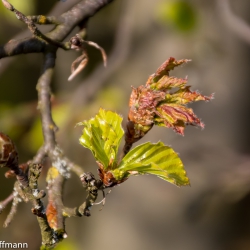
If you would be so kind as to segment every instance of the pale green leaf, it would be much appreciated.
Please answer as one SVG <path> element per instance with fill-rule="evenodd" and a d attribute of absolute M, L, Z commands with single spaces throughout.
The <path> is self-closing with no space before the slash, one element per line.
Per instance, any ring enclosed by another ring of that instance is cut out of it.
<path fill-rule="evenodd" d="M 109 111 L 105 111 L 104 109 L 100 109 L 98 114 L 93 118 L 87 121 L 82 122 L 80 125 L 84 125 L 83 133 L 80 139 L 80 143 L 85 147 L 91 150 L 93 154 L 97 161 L 101 163 L 105 169 L 111 169 L 116 167 L 117 154 L 121 139 L 123 136 L 124 132 L 121 126 L 122 119 L 123 118 L 116 113 Z"/>
<path fill-rule="evenodd" d="M 130 175 L 145 174 L 152 174 L 157 176 L 165 180 L 178 186 L 189 185 L 189 180 L 184 169 L 183 163 L 176 152 L 171 148 L 165 145 L 161 142 L 154 144 L 149 142 L 138 146 L 133 149 L 124 157 L 119 165 L 116 170 L 112 171 L 116 179 L 121 179 Z"/>

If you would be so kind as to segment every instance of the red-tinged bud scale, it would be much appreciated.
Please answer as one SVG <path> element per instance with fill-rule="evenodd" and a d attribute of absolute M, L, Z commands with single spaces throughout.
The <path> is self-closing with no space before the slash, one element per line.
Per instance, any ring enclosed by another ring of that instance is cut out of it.
<path fill-rule="evenodd" d="M 126 180 L 128 179 L 126 178 L 121 179 L 123 180 L 116 180 L 116 179 L 113 174 L 113 173 L 109 171 L 105 171 L 103 165 L 99 162 L 97 160 L 97 163 L 99 167 L 98 171 L 99 173 L 100 178 L 102 181 L 105 187 L 112 187 L 118 185 L 116 184 L 120 184 Z"/>
<path fill-rule="evenodd" d="M 18 162 L 18 156 L 17 151 L 14 144 L 8 136 L 1 132 L 0 133 L 0 167 L 9 167 L 13 164 L 17 164 Z"/>

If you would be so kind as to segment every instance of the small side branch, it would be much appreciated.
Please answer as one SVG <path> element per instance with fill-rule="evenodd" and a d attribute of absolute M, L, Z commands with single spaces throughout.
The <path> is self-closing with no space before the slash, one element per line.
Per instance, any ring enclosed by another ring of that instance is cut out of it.
<path fill-rule="evenodd" d="M 66 217 L 76 216 L 75 217 L 87 216 L 87 217 L 91 215 L 90 210 L 91 208 L 94 204 L 98 196 L 98 192 L 99 190 L 103 191 L 103 184 L 101 180 L 97 180 L 92 173 L 85 173 L 81 176 L 81 180 L 86 189 L 86 190 L 88 194 L 85 202 L 81 205 L 79 207 L 71 208 L 64 207 L 64 213 Z"/>
<path fill-rule="evenodd" d="M 6 8 L 15 13 L 17 19 L 25 23 L 28 27 L 31 32 L 34 36 L 43 40 L 50 44 L 52 44 L 56 46 L 64 48 L 63 44 L 61 44 L 61 43 L 51 39 L 42 33 L 36 26 L 32 19 L 26 16 L 22 13 L 16 9 L 15 9 L 13 5 L 12 5 L 6 0 L 2 0 L 3 3 Z M 41 17 L 36 20 L 39 21 L 40 19 L 40 22 L 46 22 L 46 18 L 43 17 L 45 16 L 39 16 Z M 34 17 L 33 18 L 34 20 Z"/>
<path fill-rule="evenodd" d="M 106 0 L 98 1 L 100 0 L 90 1 L 82 0 L 68 11 L 57 17 L 33 16 L 26 16 L 22 13 L 14 8 L 7 0 L 2 0 L 3 5 L 9 10 L 15 13 L 18 19 L 25 23 L 28 27 L 32 33 L 34 37 L 27 38 L 18 40 L 12 40 L 0 47 L 0 59 L 6 57 L 12 56 L 20 54 L 33 53 L 40 53 L 46 51 L 48 45 L 53 45 L 58 48 L 61 48 L 65 50 L 70 50 L 69 42 L 64 43 L 62 42 L 69 34 L 73 29 L 81 23 L 85 23 L 89 18 L 106 5 L 112 2 L 114 0 Z M 45 34 L 44 34 L 36 27 L 35 23 L 42 24 L 56 24 L 53 30 Z"/>
<path fill-rule="evenodd" d="M 5 226 L 5 228 L 9 226 L 9 225 L 13 219 L 17 211 L 18 204 L 22 201 L 21 200 L 17 193 L 18 192 L 15 192 L 15 196 L 14 194 L 12 205 L 9 213 L 8 214 L 8 215 L 3 225 L 4 228 Z"/>
<path fill-rule="evenodd" d="M 84 172 L 83 168 L 69 160 L 68 158 L 64 157 L 64 161 L 65 161 L 69 169 L 73 172 L 80 178 L 84 173 Z"/>

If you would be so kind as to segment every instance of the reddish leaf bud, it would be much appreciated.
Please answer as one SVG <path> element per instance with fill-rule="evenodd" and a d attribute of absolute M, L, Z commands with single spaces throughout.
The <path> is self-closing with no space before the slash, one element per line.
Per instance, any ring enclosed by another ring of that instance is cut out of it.
<path fill-rule="evenodd" d="M 17 165 L 18 163 L 18 154 L 14 144 L 8 136 L 1 132 L 0 133 L 0 167 L 9 167 L 12 165 Z"/>
<path fill-rule="evenodd" d="M 179 134 L 184 135 L 184 129 L 186 125 L 196 125 L 203 128 L 204 124 L 200 120 L 194 113 L 192 109 L 188 108 L 186 105 L 192 102 L 199 101 L 208 101 L 212 99 L 214 95 L 204 96 L 197 91 L 191 91 L 190 86 L 186 86 L 187 82 L 187 78 L 178 78 L 169 76 L 169 71 L 180 65 L 190 61 L 186 59 L 176 60 L 171 57 L 160 66 L 155 73 L 151 75 L 145 85 L 140 86 L 137 88 L 133 88 L 129 103 L 130 111 L 129 109 L 128 119 L 130 123 L 132 122 L 134 126 L 127 126 L 126 139 L 127 144 L 133 143 L 144 136 L 152 127 L 154 125 L 163 126 L 171 128 Z"/>
<path fill-rule="evenodd" d="M 14 171 L 13 170 L 9 170 L 5 173 L 5 177 L 9 179 L 10 178 L 12 178 L 16 176 Z"/>

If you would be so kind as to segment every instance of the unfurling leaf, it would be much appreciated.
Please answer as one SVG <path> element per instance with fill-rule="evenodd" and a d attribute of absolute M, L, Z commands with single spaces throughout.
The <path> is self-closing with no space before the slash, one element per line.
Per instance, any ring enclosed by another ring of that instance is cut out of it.
<path fill-rule="evenodd" d="M 186 107 L 186 105 L 191 102 L 203 100 L 208 101 L 212 99 L 214 95 L 206 96 L 202 96 L 199 92 L 190 90 L 190 86 L 186 86 L 187 82 L 187 78 L 181 79 L 183 78 L 170 77 L 169 74 L 170 70 L 189 61 L 188 59 L 180 60 L 176 60 L 171 57 L 166 61 L 157 69 L 156 73 L 150 76 L 145 86 L 140 86 L 137 88 L 133 88 L 129 104 L 130 109 L 128 117 L 129 121 L 133 123 L 133 127 L 129 129 L 133 132 L 126 133 L 126 142 L 134 142 L 145 135 L 152 127 L 154 124 L 171 128 L 179 134 L 184 135 L 184 129 L 187 124 L 196 125 L 203 128 L 204 124 L 200 120 L 194 113 L 192 109 Z"/>
<path fill-rule="evenodd" d="M 175 58 L 171 57 L 163 63 L 157 70 L 153 75 L 151 75 L 147 82 L 150 86 L 150 82 L 158 82 L 164 75 L 169 76 L 169 71 L 174 69 L 174 68 L 190 61 L 192 60 L 187 59 L 175 60 Z"/>
<path fill-rule="evenodd" d="M 121 126 L 122 118 L 118 114 L 100 109 L 99 113 L 93 118 L 87 121 L 80 123 L 80 125 L 84 125 L 83 134 L 80 139 L 80 143 L 85 147 L 91 150 L 99 167 L 99 176 L 103 183 L 104 187 L 112 187 L 123 182 L 133 175 L 148 174 L 152 174 L 178 186 L 189 185 L 189 180 L 186 175 L 183 165 L 178 155 L 169 147 L 160 142 L 156 144 L 148 143 L 140 145 L 133 149 L 121 160 L 120 164 L 117 163 L 117 152 L 122 137 L 124 133 Z"/>
<path fill-rule="evenodd" d="M 83 134 L 80 138 L 80 143 L 85 147 L 91 150 L 94 156 L 98 162 L 102 165 L 104 169 L 112 168 L 116 166 L 117 158 L 117 153 L 120 142 L 124 132 L 121 126 L 122 117 L 117 114 L 110 111 L 105 111 L 104 109 L 100 109 L 98 114 L 93 118 L 87 121 L 78 124 L 80 125 L 84 125 Z"/>
<path fill-rule="evenodd" d="M 155 175 L 169 182 L 179 186 L 189 185 L 189 180 L 184 169 L 183 163 L 176 152 L 171 148 L 165 145 L 161 142 L 154 144 L 147 142 L 132 149 L 122 160 L 119 166 L 115 170 L 111 171 L 116 179 L 119 180 L 124 178 L 128 178 L 130 175 L 151 174 Z"/>

